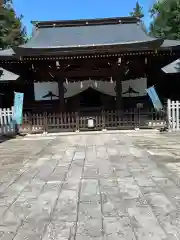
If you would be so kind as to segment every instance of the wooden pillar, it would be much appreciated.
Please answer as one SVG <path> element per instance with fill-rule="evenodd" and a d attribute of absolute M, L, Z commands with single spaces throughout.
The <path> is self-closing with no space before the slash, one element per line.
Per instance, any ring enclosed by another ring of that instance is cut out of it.
<path fill-rule="evenodd" d="M 116 83 L 116 107 L 118 111 L 122 111 L 123 106 L 122 99 L 122 83 L 124 76 L 124 68 L 123 63 L 119 63 L 119 66 L 118 63 L 117 63 L 114 68 L 114 75 Z"/>
<path fill-rule="evenodd" d="M 118 111 L 121 110 L 122 110 L 122 83 L 121 76 L 117 77 L 119 76 L 116 76 L 116 107 Z"/>
<path fill-rule="evenodd" d="M 64 81 L 64 78 L 60 77 L 62 78 L 58 78 L 58 83 L 59 97 L 59 108 L 60 112 L 63 112 L 65 110 L 64 105 L 64 83 L 63 85 Z"/>

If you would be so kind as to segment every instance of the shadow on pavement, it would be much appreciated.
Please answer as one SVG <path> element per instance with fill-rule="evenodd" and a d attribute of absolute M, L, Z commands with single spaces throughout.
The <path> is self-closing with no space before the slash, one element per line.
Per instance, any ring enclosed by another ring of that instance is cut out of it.
<path fill-rule="evenodd" d="M 17 139 L 19 137 L 24 137 L 24 135 L 19 135 L 21 134 L 17 135 L 13 134 L 14 135 L 0 135 L 0 143 L 2 143 L 6 141 L 12 140 L 13 139 Z"/>

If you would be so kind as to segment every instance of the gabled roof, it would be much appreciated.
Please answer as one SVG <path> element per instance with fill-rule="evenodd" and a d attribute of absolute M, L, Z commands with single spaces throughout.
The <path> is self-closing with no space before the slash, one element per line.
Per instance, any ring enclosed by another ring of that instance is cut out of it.
<path fill-rule="evenodd" d="M 153 38 L 147 35 L 143 30 L 140 23 L 138 18 L 132 17 L 123 17 L 121 18 L 90 19 L 81 20 L 65 21 L 57 21 L 33 22 L 37 28 L 32 39 L 31 38 L 27 44 L 14 48 L 14 51 L 21 56 L 41 54 L 55 54 L 58 50 L 58 54 L 62 53 L 62 54 L 71 52 L 72 51 L 88 52 L 93 50 L 102 51 L 102 49 L 106 49 L 108 51 L 113 48 L 125 51 L 139 50 L 148 49 L 159 48 L 163 41 L 162 39 Z"/>
<path fill-rule="evenodd" d="M 180 59 L 178 59 L 174 61 L 173 62 L 163 67 L 162 70 L 163 72 L 169 74 L 180 73 Z"/>
<path fill-rule="evenodd" d="M 161 46 L 162 49 L 168 48 L 172 48 L 175 49 L 180 48 L 180 41 L 178 40 L 168 40 L 166 38 Z"/>
<path fill-rule="evenodd" d="M 14 50 L 11 48 L 10 49 L 0 50 L 0 58 L 3 59 L 1 58 L 8 60 L 8 59 L 12 59 L 15 54 Z"/>
<path fill-rule="evenodd" d="M 116 96 L 115 87 L 115 83 L 113 83 L 102 81 L 86 80 L 82 82 L 81 82 L 65 83 L 64 84 L 65 89 L 64 96 L 66 98 L 72 97 L 82 92 L 87 90 L 87 89 L 91 88 L 104 94 L 112 96 Z"/>
<path fill-rule="evenodd" d="M 147 35 L 144 31 L 138 18 L 132 17 L 119 17 L 115 18 L 92 19 L 57 21 L 42 21 L 40 22 L 36 21 L 32 22 L 35 26 L 35 30 L 31 39 L 26 44 L 10 49 L 0 51 L 0 58 L 5 59 L 14 58 L 22 56 L 38 56 L 80 54 L 96 53 L 100 53 L 136 51 L 141 51 L 159 49 L 165 50 L 180 49 L 180 41 L 174 40 L 166 40 L 154 38 Z"/>
<path fill-rule="evenodd" d="M 3 82 L 10 81 L 14 81 L 18 79 L 19 77 L 19 75 L 15 74 L 14 73 L 4 69 L 0 67 L 0 73 L 1 71 L 0 79 L 0 83 Z"/>

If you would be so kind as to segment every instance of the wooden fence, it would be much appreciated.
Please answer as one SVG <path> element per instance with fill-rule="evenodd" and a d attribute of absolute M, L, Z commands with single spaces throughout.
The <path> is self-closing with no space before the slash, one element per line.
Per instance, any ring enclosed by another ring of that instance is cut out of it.
<path fill-rule="evenodd" d="M 172 101 L 169 99 L 168 98 L 167 109 L 167 113 L 168 123 L 168 127 L 170 131 L 179 131 L 180 129 L 180 102 L 178 101 Z"/>
<path fill-rule="evenodd" d="M 32 113 L 28 112 L 24 113 L 24 119 L 21 131 L 32 132 L 45 132 L 64 131 L 89 130 L 88 125 L 88 119 L 91 118 L 94 120 L 95 127 L 90 130 L 115 129 L 122 129 L 145 128 L 150 128 L 163 127 L 165 124 L 165 113 L 158 113 L 151 109 L 144 111 L 140 109 L 132 109 L 129 111 L 119 112 L 114 110 L 93 112 L 86 113 L 80 112 L 81 113 L 75 112 L 53 113 Z"/>
<path fill-rule="evenodd" d="M 0 135 L 9 134 L 14 133 L 14 128 L 12 120 L 13 110 L 13 106 L 12 108 L 8 108 L 0 109 Z"/>

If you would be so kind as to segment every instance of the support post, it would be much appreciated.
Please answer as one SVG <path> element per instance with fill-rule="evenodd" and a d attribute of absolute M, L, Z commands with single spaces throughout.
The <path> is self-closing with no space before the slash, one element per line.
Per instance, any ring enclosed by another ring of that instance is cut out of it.
<path fill-rule="evenodd" d="M 64 110 L 64 86 L 63 82 L 64 84 L 64 79 L 63 78 L 59 78 L 58 80 L 58 84 L 59 96 L 59 108 L 60 112 L 63 112 Z"/>
<path fill-rule="evenodd" d="M 171 101 L 169 98 L 167 101 L 167 126 L 169 131 L 171 131 L 172 125 L 171 109 Z"/>
<path fill-rule="evenodd" d="M 114 69 L 114 73 L 116 84 L 116 107 L 118 112 L 121 112 L 123 107 L 122 98 L 122 81 L 124 78 L 124 64 L 122 59 L 121 59 L 115 64 Z"/>
<path fill-rule="evenodd" d="M 122 109 L 122 83 L 121 76 L 117 77 L 116 75 L 116 107 L 118 111 L 121 111 Z"/>

